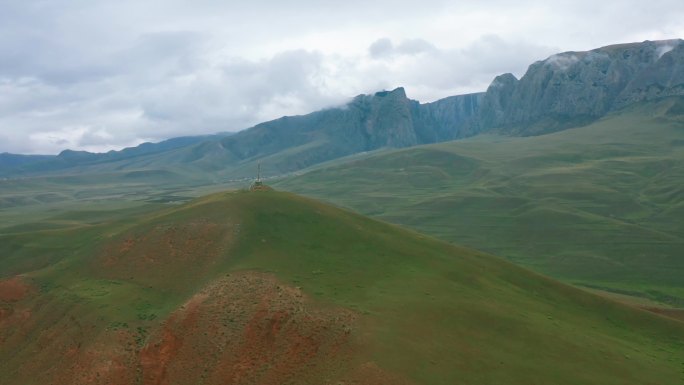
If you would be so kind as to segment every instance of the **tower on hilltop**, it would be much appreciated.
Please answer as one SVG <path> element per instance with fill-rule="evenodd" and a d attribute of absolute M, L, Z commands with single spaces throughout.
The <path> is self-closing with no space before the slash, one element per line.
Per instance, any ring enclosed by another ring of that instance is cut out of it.
<path fill-rule="evenodd" d="M 267 190 L 271 189 L 264 185 L 261 179 L 261 167 L 260 163 L 258 163 L 257 172 L 257 176 L 255 180 L 253 182 L 250 187 L 250 191 L 254 191 Z"/>

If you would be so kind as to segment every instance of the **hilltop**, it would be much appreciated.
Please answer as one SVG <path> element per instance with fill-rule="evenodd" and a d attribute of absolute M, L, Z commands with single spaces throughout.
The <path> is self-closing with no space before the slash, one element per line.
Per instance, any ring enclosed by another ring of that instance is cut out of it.
<path fill-rule="evenodd" d="M 0 378 L 15 384 L 277 384 L 285 382 L 303 384 L 339 383 L 362 384 L 521 384 L 540 383 L 571 384 L 678 383 L 684 379 L 684 324 L 609 301 L 533 273 L 493 256 L 450 244 L 309 199 L 277 191 L 235 192 L 208 195 L 183 205 L 71 229 L 0 235 Z"/>

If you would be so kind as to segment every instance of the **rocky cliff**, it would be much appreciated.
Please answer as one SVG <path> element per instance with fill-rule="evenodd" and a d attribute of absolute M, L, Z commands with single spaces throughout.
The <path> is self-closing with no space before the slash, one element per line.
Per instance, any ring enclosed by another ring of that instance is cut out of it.
<path fill-rule="evenodd" d="M 432 143 L 456 139 L 475 135 L 478 131 L 477 118 L 484 95 L 484 93 L 475 93 L 448 97 L 431 103 L 421 104 L 414 102 L 413 107 L 413 116 L 414 126 L 420 143 Z"/>
<path fill-rule="evenodd" d="M 599 118 L 609 112 L 636 102 L 674 95 L 684 95 L 684 40 L 665 40 L 639 43 L 615 45 L 584 52 L 567 52 L 554 55 L 544 60 L 533 63 L 519 82 L 510 74 L 497 77 L 487 91 L 478 117 L 480 130 L 500 129 L 515 134 L 527 135 L 557 130 L 573 126 Z"/>
<path fill-rule="evenodd" d="M 297 167 L 302 167 L 322 161 L 359 152 L 388 147 L 393 148 L 405 147 L 426 143 L 431 143 L 469 136 L 477 133 L 476 117 L 483 94 L 478 94 L 455 96 L 427 104 L 422 104 L 408 98 L 403 87 L 389 91 L 383 91 L 370 95 L 359 95 L 342 107 L 328 109 L 301 116 L 285 117 L 261 124 L 221 140 L 221 147 L 230 152 L 231 158 L 238 161 L 273 155 L 288 148 L 297 150 Z"/>
<path fill-rule="evenodd" d="M 533 63 L 520 80 L 511 74 L 504 74 L 495 78 L 485 93 L 452 96 L 432 103 L 422 104 L 407 98 L 404 88 L 357 96 L 345 106 L 316 112 L 308 115 L 283 118 L 255 126 L 236 135 L 222 140 L 223 147 L 230 150 L 236 159 L 245 159 L 273 154 L 285 148 L 308 145 L 306 164 L 349 154 L 386 147 L 401 147 L 451 140 L 475 135 L 484 131 L 495 131 L 518 135 L 531 135 L 554 131 L 590 122 L 612 111 L 636 102 L 674 95 L 684 95 L 684 40 L 665 40 L 661 41 L 614 45 L 583 52 L 567 52 L 554 55 L 544 60 Z"/>

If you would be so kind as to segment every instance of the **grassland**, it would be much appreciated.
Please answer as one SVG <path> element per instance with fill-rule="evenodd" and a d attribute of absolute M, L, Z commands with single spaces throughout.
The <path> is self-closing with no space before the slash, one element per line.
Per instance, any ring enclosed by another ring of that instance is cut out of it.
<path fill-rule="evenodd" d="M 27 286 L 23 299 L 0 291 L 4 311 L 0 320 L 0 375 L 16 383 L 95 383 L 105 383 L 112 373 L 133 383 L 155 383 L 154 373 L 195 373 L 195 383 L 221 383 L 215 376 L 226 353 L 215 341 L 232 330 L 238 341 L 251 336 L 250 346 L 269 346 L 283 356 L 238 349 L 226 340 L 225 349 L 250 356 L 252 372 L 266 376 L 238 383 L 281 383 L 285 377 L 269 377 L 262 373 L 282 374 L 277 365 L 296 349 L 326 338 L 345 338 L 342 348 L 327 349 L 323 343 L 314 355 L 350 350 L 347 360 L 311 360 L 288 379 L 295 383 L 321 383 L 325 380 L 347 380 L 343 374 L 358 368 L 378 368 L 396 383 L 433 384 L 545 384 L 674 384 L 684 382 L 684 324 L 599 297 L 517 267 L 510 262 L 298 196 L 279 192 L 235 192 L 215 194 L 180 205 L 72 229 L 0 235 L 0 283 L 17 278 Z M 214 288 L 223 280 L 257 271 L 278 279 L 277 298 L 300 290 L 310 299 L 309 310 L 296 310 L 303 305 L 293 302 L 275 313 L 257 309 L 267 290 L 243 285 L 263 279 L 245 278 L 226 287 L 225 293 L 243 293 L 213 307 L 204 306 L 219 290 Z M 164 353 L 169 342 L 185 341 L 173 348 L 204 360 L 195 367 L 174 361 L 174 354 L 149 357 L 151 353 Z M 235 313 L 235 303 L 258 307 L 249 317 Z M 313 328 L 296 329 L 296 324 L 324 318 L 328 321 Z M 341 324 L 342 314 L 355 314 L 355 322 Z M 116 362 L 112 367 L 97 366 L 96 362 Z M 320 330 L 318 335 L 306 336 L 307 330 Z M 185 382 L 166 377 L 169 384 Z M 137 377 L 125 370 L 142 371 Z M 177 324 L 176 335 L 168 329 Z M 185 339 L 178 330 L 193 336 Z M 68 368 L 80 368 L 77 375 Z"/>
<path fill-rule="evenodd" d="M 332 202 L 387 221 L 407 226 L 446 240 L 502 256 L 516 263 L 563 280 L 585 286 L 653 300 L 664 306 L 684 307 L 684 120 L 681 114 L 683 99 L 675 98 L 620 111 L 588 126 L 537 137 L 480 136 L 464 140 L 367 155 L 362 159 L 336 163 L 278 183 L 278 187 Z"/>
<path fill-rule="evenodd" d="M 684 308 L 684 121 L 681 116 L 682 99 L 671 99 L 625 110 L 588 126 L 539 137 L 482 136 L 456 142 L 358 155 L 313 168 L 309 173 L 277 182 L 278 187 L 317 197 L 442 239 L 442 241 L 286 193 L 231 193 L 193 199 L 245 181 L 222 182 L 209 172 L 193 176 L 187 169 L 100 170 L 70 177 L 37 177 L 0 180 L 0 374 L 16 383 L 153 383 L 170 337 L 194 341 L 181 348 L 178 358 L 170 359 L 169 373 L 188 373 L 202 379 L 199 383 L 220 383 L 222 371 L 244 362 L 232 362 L 248 349 L 253 373 L 276 373 L 249 381 L 266 385 L 285 378 L 276 364 L 304 338 L 310 350 L 299 351 L 298 369 L 288 369 L 301 383 L 320 383 L 325 378 L 356 381 L 339 374 L 376 366 L 383 375 L 375 383 L 489 384 L 489 383 L 675 384 L 684 382 L 682 312 L 670 308 Z M 181 363 L 183 348 L 186 359 L 211 356 L 202 373 L 189 372 Z M 263 299 L 284 287 L 291 295 L 264 314 Z M 583 287 L 583 291 L 514 266 L 521 265 Z M 226 357 L 216 341 L 239 340 L 242 347 L 227 348 L 237 356 Z M 508 258 L 512 263 L 443 241 L 460 244 Z M 340 343 L 348 350 L 342 359 L 330 347 Z M 253 167 L 253 161 L 240 165 L 241 173 Z M 114 362 L 109 368 L 96 367 L 95 362 Z M 671 318 L 655 315 L 638 309 L 647 308 Z M 315 360 L 305 352 L 320 349 Z M 302 302 L 296 293 L 301 290 L 309 300 Z M 249 330 L 261 331 L 244 342 Z M 247 346 L 260 346 L 264 351 L 250 351 Z M 54 357 L 63 357 L 64 365 L 55 364 Z"/>

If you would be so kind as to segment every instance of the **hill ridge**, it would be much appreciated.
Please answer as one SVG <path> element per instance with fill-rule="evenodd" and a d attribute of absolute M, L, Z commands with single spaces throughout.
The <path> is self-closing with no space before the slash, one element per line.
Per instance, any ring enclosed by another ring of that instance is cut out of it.
<path fill-rule="evenodd" d="M 13 241 L 22 235 L 4 235 L 0 248 L 14 248 L 15 255 L 49 247 L 58 254 L 49 265 L 20 265 L 14 270 L 31 289 L 24 297 L 0 295 L 0 374 L 19 383 L 83 384 L 126 383 L 152 384 L 217 383 L 320 383 L 325 378 L 361 384 L 384 383 L 440 384 L 457 382 L 527 384 L 531 382 L 617 384 L 650 380 L 672 383 L 681 378 L 684 324 L 593 296 L 488 255 L 452 245 L 310 199 L 278 191 L 222 192 L 170 209 L 119 222 L 43 236 L 30 244 Z"/>

